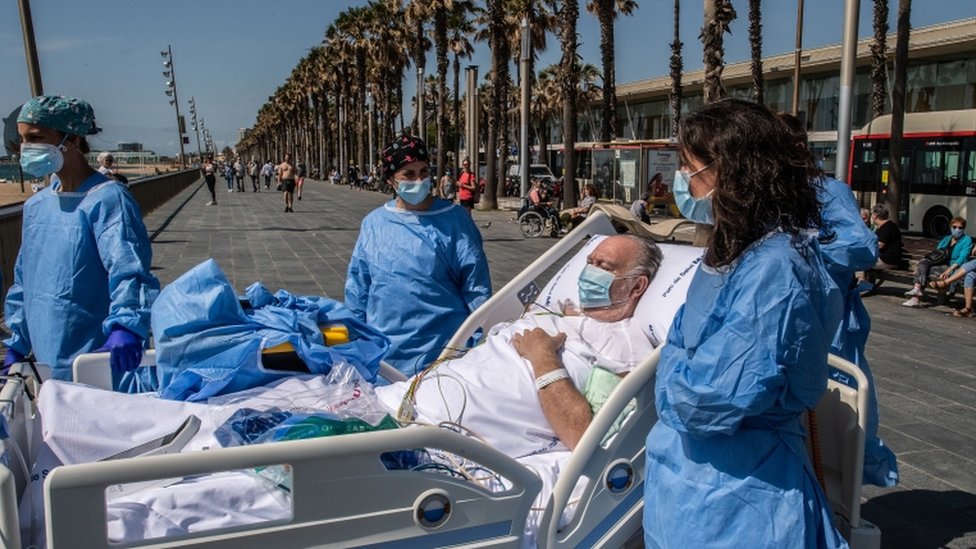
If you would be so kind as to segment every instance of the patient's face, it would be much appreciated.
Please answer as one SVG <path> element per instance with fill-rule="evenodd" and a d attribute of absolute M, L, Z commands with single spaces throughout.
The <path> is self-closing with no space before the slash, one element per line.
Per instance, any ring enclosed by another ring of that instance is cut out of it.
<path fill-rule="evenodd" d="M 608 238 L 601 242 L 587 258 L 587 263 L 607 271 L 618 277 L 613 282 L 610 288 L 610 296 L 611 302 L 619 305 L 593 310 L 586 310 L 585 315 L 606 322 L 618 321 L 632 316 L 636 302 L 640 299 L 640 295 L 631 295 L 637 281 L 637 277 L 629 277 L 636 269 L 636 258 L 639 252 L 638 244 L 630 239 L 618 236 Z"/>

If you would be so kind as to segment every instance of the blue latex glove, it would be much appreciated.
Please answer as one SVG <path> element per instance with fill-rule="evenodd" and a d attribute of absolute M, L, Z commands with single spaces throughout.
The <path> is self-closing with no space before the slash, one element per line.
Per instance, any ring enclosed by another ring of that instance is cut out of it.
<path fill-rule="evenodd" d="M 140 337 L 127 329 L 117 326 L 113 326 L 104 346 L 94 352 L 111 352 L 110 364 L 113 372 L 119 374 L 134 370 L 139 366 L 142 356 L 142 342 Z"/>
<path fill-rule="evenodd" d="M 5 374 L 8 372 L 11 365 L 17 362 L 22 362 L 25 357 L 15 350 L 11 348 L 7 348 L 7 353 L 2 368 L 0 368 L 0 373 Z"/>

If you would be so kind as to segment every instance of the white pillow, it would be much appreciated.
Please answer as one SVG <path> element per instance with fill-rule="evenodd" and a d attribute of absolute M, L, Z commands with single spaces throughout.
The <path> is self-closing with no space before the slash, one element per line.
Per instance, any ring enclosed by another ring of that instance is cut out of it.
<path fill-rule="evenodd" d="M 670 244 L 658 244 L 663 254 L 662 264 L 636 309 L 635 316 L 655 347 L 664 342 L 675 315 L 685 300 L 689 284 L 701 260 L 705 249 L 693 246 Z M 606 236 L 600 235 L 591 238 L 576 255 L 564 264 L 543 289 L 535 301 L 550 310 L 558 310 L 559 302 L 567 299 L 578 304 L 578 277 L 586 263 L 586 259 L 592 251 Z"/>

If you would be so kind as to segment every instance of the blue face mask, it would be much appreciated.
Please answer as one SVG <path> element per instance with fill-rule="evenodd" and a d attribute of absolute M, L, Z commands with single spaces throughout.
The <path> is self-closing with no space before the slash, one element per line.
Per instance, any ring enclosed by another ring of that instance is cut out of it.
<path fill-rule="evenodd" d="M 578 288 L 580 305 L 583 309 L 592 308 L 605 307 L 612 304 L 610 296 L 610 288 L 616 276 L 610 272 L 587 263 L 580 274 L 578 281 Z"/>
<path fill-rule="evenodd" d="M 710 225 L 714 224 L 714 219 L 712 213 L 711 195 L 714 189 L 704 197 L 696 200 L 690 193 L 690 184 L 691 178 L 701 172 L 709 166 L 706 166 L 690 174 L 680 170 L 675 172 L 673 191 L 675 203 L 682 215 L 693 222 Z"/>
<path fill-rule="evenodd" d="M 965 234 L 964 229 L 958 229 L 955 228 L 951 229 L 951 234 L 952 238 L 957 240 L 961 239 L 964 235 Z"/>
<path fill-rule="evenodd" d="M 428 177 L 419 181 L 399 181 L 397 184 L 396 194 L 406 202 L 412 205 L 417 205 L 424 201 L 430 193 L 431 189 L 431 179 Z"/>
<path fill-rule="evenodd" d="M 44 177 L 57 172 L 63 167 L 64 158 L 61 149 L 61 144 L 55 145 L 44 143 L 22 143 L 20 150 L 20 165 L 25 172 L 35 177 Z"/>

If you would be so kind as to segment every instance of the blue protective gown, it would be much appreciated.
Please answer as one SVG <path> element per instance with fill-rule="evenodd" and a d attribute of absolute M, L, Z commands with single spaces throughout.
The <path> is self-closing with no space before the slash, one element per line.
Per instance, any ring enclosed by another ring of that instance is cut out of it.
<path fill-rule="evenodd" d="M 90 352 L 103 346 L 113 325 L 127 329 L 144 339 L 148 337 L 151 305 L 159 291 L 159 281 L 150 273 L 151 245 L 138 206 L 126 188 L 96 171 L 74 192 L 54 192 L 61 187 L 56 176 L 52 177 L 52 184 L 29 199 L 23 207 L 22 243 L 14 269 L 14 281 L 7 294 L 5 306 L 6 321 L 13 335 L 4 344 L 26 356 L 32 350 L 37 359 L 52 366 L 54 379 L 71 380 L 71 363 L 78 354 Z"/>
<path fill-rule="evenodd" d="M 413 375 L 437 358 L 455 332 L 472 311 L 486 301 L 491 295 L 490 275 L 480 233 L 466 210 L 448 201 L 436 199 L 429 210 L 421 212 L 397 209 L 394 200 L 370 213 L 362 222 L 361 231 L 350 261 L 345 288 L 345 303 L 360 319 L 387 336 L 392 343 L 386 360 L 406 375 Z"/>
<path fill-rule="evenodd" d="M 865 353 L 866 342 L 870 331 L 870 318 L 858 292 L 852 290 L 855 272 L 872 268 L 877 261 L 878 247 L 876 234 L 863 223 L 856 200 L 847 184 L 827 177 L 820 192 L 823 226 L 820 241 L 825 266 L 839 288 L 844 301 L 844 315 L 832 343 L 831 352 L 857 365 L 867 378 L 870 384 L 867 427 L 865 435 L 864 482 L 880 486 L 895 486 L 899 478 L 896 457 L 878 436 L 879 414 L 874 380 Z M 856 387 L 856 382 L 839 371 L 831 370 L 831 378 Z"/>
<path fill-rule="evenodd" d="M 826 499 L 814 475 L 805 446 L 801 414 L 818 402 L 826 389 L 828 345 L 841 317 L 840 295 L 823 266 L 815 238 L 774 232 L 748 248 L 731 268 L 718 271 L 702 265 L 692 280 L 686 303 L 677 314 L 662 352 L 656 378 L 655 397 L 659 419 L 647 437 L 644 527 L 647 548 L 846 547 L 846 543 L 834 527 Z"/>

